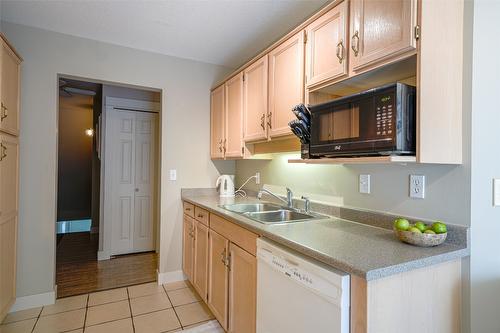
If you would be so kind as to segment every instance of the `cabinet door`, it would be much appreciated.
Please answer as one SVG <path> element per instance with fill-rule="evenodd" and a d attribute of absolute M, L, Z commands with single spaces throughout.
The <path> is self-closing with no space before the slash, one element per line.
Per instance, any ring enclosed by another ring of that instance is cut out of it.
<path fill-rule="evenodd" d="M 347 24 L 347 2 L 344 1 L 310 24 L 307 28 L 306 59 L 306 81 L 308 87 L 321 83 L 342 77 L 348 74 L 347 58 L 348 48 L 347 33 L 348 29 Z"/>
<path fill-rule="evenodd" d="M 212 91 L 211 96 L 211 158 L 223 158 L 224 156 L 223 148 L 224 132 L 224 123 L 225 113 L 224 106 L 225 102 L 224 93 L 224 85 L 222 85 Z"/>
<path fill-rule="evenodd" d="M 10 218 L 18 214 L 18 157 L 19 151 L 18 138 L 10 135 L 0 135 L 0 220 L 4 220 Z"/>
<path fill-rule="evenodd" d="M 199 294 L 206 303 L 207 299 L 207 283 L 208 277 L 207 273 L 208 267 L 208 228 L 200 222 L 196 222 L 194 241 L 195 239 L 194 254 L 194 275 L 193 284 L 195 288 Z"/>
<path fill-rule="evenodd" d="M 268 56 L 266 55 L 250 66 L 244 71 L 244 105 L 243 107 L 244 141 L 247 142 L 262 140 L 267 138 L 266 118 L 268 107 Z"/>
<path fill-rule="evenodd" d="M 226 133 L 223 145 L 223 148 L 225 152 L 225 157 L 229 157 L 234 158 L 243 157 L 243 126 L 242 122 L 243 110 L 243 74 L 242 72 L 227 81 L 225 85 L 226 109 L 226 120 L 225 133 Z"/>
<path fill-rule="evenodd" d="M 257 267 L 256 258 L 252 255 L 232 243 L 230 245 L 230 262 L 229 285 L 229 332 L 244 333 L 254 333 L 256 329 L 256 275 Z"/>
<path fill-rule="evenodd" d="M 350 13 L 351 21 L 350 30 L 351 44 L 349 62 L 353 72 L 365 70 L 369 66 L 381 62 L 388 62 L 406 52 L 411 51 L 416 49 L 416 41 L 414 37 L 414 28 L 416 24 L 416 4 L 417 0 L 352 0 Z"/>
<path fill-rule="evenodd" d="M 229 241 L 225 238 L 212 230 L 209 230 L 209 271 L 208 301 L 207 303 L 212 312 L 224 329 L 227 330 L 228 324 L 228 265 L 227 260 L 229 248 Z"/>
<path fill-rule="evenodd" d="M 4 41 L 1 41 L 2 50 L 1 51 L 1 95 L 0 130 L 11 134 L 16 135 L 19 133 L 19 104 L 20 60 L 8 46 Z"/>
<path fill-rule="evenodd" d="M 304 96 L 304 32 L 302 31 L 281 44 L 269 53 L 269 120 L 268 124 L 269 128 L 269 135 L 271 138 L 291 134 L 288 124 L 295 117 L 291 109 L 296 105 L 303 102 Z"/>
<path fill-rule="evenodd" d="M 183 221 L 183 270 L 184 274 L 188 277 L 189 281 L 193 282 L 193 278 L 194 262 L 193 258 L 194 256 L 194 220 L 190 217 L 184 214 Z"/>
<path fill-rule="evenodd" d="M 2 320 L 9 310 L 15 300 L 16 278 L 16 251 L 17 229 L 17 216 L 13 216 L 9 218 L 0 220 L 0 320 Z"/>

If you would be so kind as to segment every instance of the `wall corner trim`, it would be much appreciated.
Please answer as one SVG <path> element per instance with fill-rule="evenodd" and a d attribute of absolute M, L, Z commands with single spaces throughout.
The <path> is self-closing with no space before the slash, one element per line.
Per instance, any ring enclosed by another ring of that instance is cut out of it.
<path fill-rule="evenodd" d="M 159 285 L 180 281 L 186 280 L 186 277 L 182 271 L 183 270 L 179 270 L 177 271 L 176 271 L 161 273 L 157 271 L 157 281 Z"/>
<path fill-rule="evenodd" d="M 16 298 L 15 302 L 11 308 L 9 313 L 32 308 L 48 305 L 54 304 L 56 299 L 56 294 L 55 290 L 50 292 L 38 294 L 19 297 Z"/>

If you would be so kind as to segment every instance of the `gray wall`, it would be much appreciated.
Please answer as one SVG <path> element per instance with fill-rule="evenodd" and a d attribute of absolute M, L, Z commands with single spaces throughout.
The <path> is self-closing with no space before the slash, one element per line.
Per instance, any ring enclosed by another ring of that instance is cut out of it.
<path fill-rule="evenodd" d="M 223 67 L 146 52 L 14 24 L 3 22 L 2 27 L 5 34 L 24 58 L 21 70 L 21 80 L 20 195 L 17 292 L 21 296 L 50 292 L 54 288 L 56 196 L 57 108 L 58 74 L 153 88 L 162 89 L 161 139 L 161 204 L 160 219 L 161 227 L 160 272 L 181 270 L 181 244 L 182 212 L 180 198 L 180 187 L 208 187 L 213 185 L 219 173 L 209 156 L 209 88 L 229 70 Z M 178 169 L 176 182 L 169 181 L 167 175 L 170 168 Z M 232 171 L 234 163 L 228 162 L 216 165 Z"/>
<path fill-rule="evenodd" d="M 492 207 L 492 178 L 500 178 L 500 113 L 498 98 L 500 91 L 500 67 L 499 56 L 500 52 L 499 37 L 500 1 L 476 0 L 474 4 L 474 30 L 472 104 L 473 111 L 472 122 L 472 150 L 471 217 L 472 224 L 471 239 L 471 332 L 500 332 L 500 244 L 499 240 L 500 230 L 500 207 Z"/>

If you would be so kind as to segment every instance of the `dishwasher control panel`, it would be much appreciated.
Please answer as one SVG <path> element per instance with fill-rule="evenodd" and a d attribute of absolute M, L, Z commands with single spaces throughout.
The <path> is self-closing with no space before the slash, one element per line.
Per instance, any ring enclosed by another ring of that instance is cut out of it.
<path fill-rule="evenodd" d="M 288 255 L 284 255 L 280 253 L 274 253 L 266 249 L 260 248 L 257 253 L 258 259 L 266 263 L 280 273 L 293 280 L 297 283 L 307 288 L 325 298 L 330 302 L 335 303 L 340 303 L 342 296 L 342 291 L 341 287 L 311 271 L 305 267 L 301 266 L 308 266 L 300 262 L 300 258 L 295 257 Z"/>

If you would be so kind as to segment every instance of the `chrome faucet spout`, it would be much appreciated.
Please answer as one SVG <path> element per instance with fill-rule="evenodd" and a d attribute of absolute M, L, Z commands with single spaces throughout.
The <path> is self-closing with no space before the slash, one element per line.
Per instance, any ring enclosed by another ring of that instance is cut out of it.
<path fill-rule="evenodd" d="M 260 201 L 261 199 L 263 194 L 267 194 L 281 201 L 286 204 L 288 208 L 293 208 L 293 192 L 288 188 L 286 188 L 287 194 L 286 200 L 277 195 L 266 189 L 263 188 L 258 192 L 257 197 Z"/>

